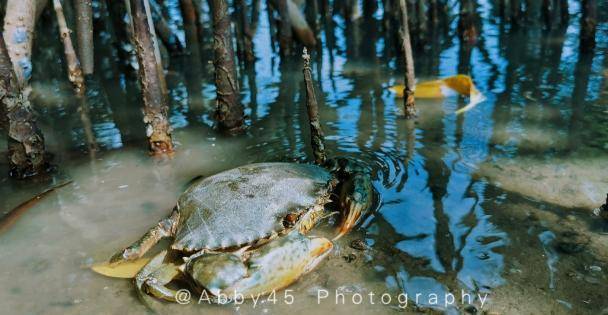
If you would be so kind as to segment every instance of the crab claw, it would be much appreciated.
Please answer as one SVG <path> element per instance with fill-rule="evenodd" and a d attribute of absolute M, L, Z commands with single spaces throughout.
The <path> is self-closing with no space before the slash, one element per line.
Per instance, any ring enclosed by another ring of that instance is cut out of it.
<path fill-rule="evenodd" d="M 352 175 L 351 178 L 343 183 L 339 198 L 341 211 L 341 219 L 336 235 L 333 240 L 335 241 L 351 230 L 357 224 L 363 213 L 368 211 L 372 204 L 372 199 L 373 189 L 370 178 L 367 173 L 361 173 L 357 172 Z"/>
<path fill-rule="evenodd" d="M 248 275 L 224 291 L 233 299 L 236 292 L 247 298 L 263 295 L 288 286 L 295 282 L 303 275 L 314 269 L 330 252 L 334 244 L 328 239 L 320 237 L 308 237 L 301 234 L 297 231 L 293 231 L 288 235 L 253 251 L 250 258 L 246 262 L 249 269 Z"/>

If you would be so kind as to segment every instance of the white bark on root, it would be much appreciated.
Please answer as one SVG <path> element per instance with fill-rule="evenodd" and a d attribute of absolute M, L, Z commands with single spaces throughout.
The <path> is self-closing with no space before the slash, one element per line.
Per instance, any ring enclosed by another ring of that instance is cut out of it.
<path fill-rule="evenodd" d="M 36 11 L 37 0 L 7 0 L 6 11 L 4 22 L 4 30 L 3 35 L 8 53 L 11 59 L 19 88 L 24 91 L 27 96 L 28 93 L 24 89 L 28 84 L 32 71 L 31 53 L 33 40 L 33 35 L 36 19 Z"/>

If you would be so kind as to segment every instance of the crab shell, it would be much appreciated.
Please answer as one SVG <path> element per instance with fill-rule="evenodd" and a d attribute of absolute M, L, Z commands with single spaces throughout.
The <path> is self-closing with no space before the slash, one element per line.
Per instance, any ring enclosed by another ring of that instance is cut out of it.
<path fill-rule="evenodd" d="M 282 235 L 294 228 L 308 229 L 312 221 L 311 214 L 316 215 L 330 199 L 329 195 L 336 182 L 333 175 L 327 170 L 317 165 L 290 163 L 257 163 L 234 168 L 200 180 L 192 184 L 179 198 L 176 209 L 179 213 L 179 220 L 172 249 L 186 252 L 193 252 L 203 250 L 221 250 L 234 249 L 249 245 L 259 245 L 278 235 Z"/>

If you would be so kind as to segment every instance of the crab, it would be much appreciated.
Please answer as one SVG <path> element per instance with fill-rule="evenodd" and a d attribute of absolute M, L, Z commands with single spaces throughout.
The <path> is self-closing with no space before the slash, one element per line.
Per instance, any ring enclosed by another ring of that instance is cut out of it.
<path fill-rule="evenodd" d="M 322 131 L 318 119 L 315 100 L 307 103 L 311 129 L 312 145 L 316 164 L 275 162 L 244 165 L 195 181 L 180 197 L 171 214 L 153 227 L 136 242 L 117 253 L 110 260 L 111 264 L 140 258 L 163 238 L 173 238 L 170 246 L 152 259 L 139 272 L 135 278 L 136 287 L 141 296 L 149 295 L 164 301 L 176 302 L 176 291 L 168 284 L 176 278 L 183 278 L 195 288 L 208 292 L 215 296 L 222 294 L 230 299 L 238 295 L 249 297 L 270 293 L 288 286 L 318 265 L 331 251 L 334 241 L 351 230 L 365 213 L 370 213 L 374 204 L 374 191 L 369 170 L 352 159 L 327 159 L 324 151 Z M 332 214 L 327 204 L 332 204 L 340 214 L 336 235 L 333 240 L 305 235 L 323 218 Z M 305 54 L 304 74 L 310 78 L 310 68 Z M 307 80 L 307 89 L 312 87 Z"/>

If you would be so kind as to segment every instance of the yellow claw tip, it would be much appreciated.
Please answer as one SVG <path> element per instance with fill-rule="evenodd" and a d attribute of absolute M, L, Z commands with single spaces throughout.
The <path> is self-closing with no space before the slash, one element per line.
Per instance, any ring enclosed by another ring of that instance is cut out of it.
<path fill-rule="evenodd" d="M 91 268 L 94 272 L 108 277 L 121 278 L 134 278 L 141 269 L 149 262 L 150 258 L 140 258 L 135 260 L 115 263 L 107 262 L 103 262 L 92 265 Z"/>
<path fill-rule="evenodd" d="M 333 248 L 333 242 L 325 238 L 315 238 L 313 239 L 312 240 L 312 244 L 313 250 L 311 251 L 311 255 L 315 257 L 317 257 L 321 256 Z"/>

